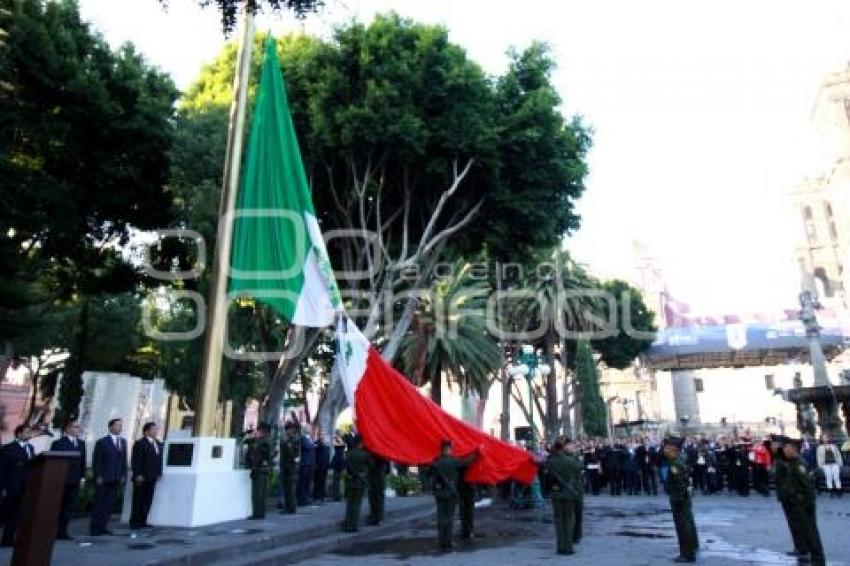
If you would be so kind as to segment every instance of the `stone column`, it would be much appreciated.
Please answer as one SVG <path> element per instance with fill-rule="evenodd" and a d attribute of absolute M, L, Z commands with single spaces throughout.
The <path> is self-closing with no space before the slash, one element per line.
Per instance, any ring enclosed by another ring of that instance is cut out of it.
<path fill-rule="evenodd" d="M 822 434 L 827 434 L 832 442 L 839 446 L 843 444 L 847 438 L 843 429 L 841 421 L 838 415 L 838 404 L 836 398 L 825 398 L 813 403 L 817 412 L 818 418 L 818 425 Z"/>
<path fill-rule="evenodd" d="M 683 417 L 688 417 L 688 425 L 693 425 L 701 423 L 699 409 L 699 403 L 694 381 L 695 370 L 672 370 L 672 385 L 677 423 L 681 423 Z"/>

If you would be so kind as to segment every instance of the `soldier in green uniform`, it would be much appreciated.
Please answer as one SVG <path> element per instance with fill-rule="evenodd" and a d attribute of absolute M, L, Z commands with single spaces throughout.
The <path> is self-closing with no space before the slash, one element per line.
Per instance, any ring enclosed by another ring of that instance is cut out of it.
<path fill-rule="evenodd" d="M 247 440 L 249 445 L 246 455 L 246 461 L 250 470 L 250 474 L 252 489 L 252 512 L 251 519 L 263 519 L 265 515 L 268 484 L 268 480 L 272 464 L 272 453 L 271 444 L 268 439 L 270 428 L 268 424 L 261 423 L 252 437 Z"/>
<path fill-rule="evenodd" d="M 459 513 L 461 524 L 461 538 L 467 540 L 473 538 L 475 497 L 475 485 L 469 482 L 464 479 L 467 469 L 468 468 L 464 468 L 459 471 L 457 489 L 459 497 Z"/>
<path fill-rule="evenodd" d="M 673 562 L 695 562 L 697 551 L 699 547 L 696 527 L 694 522 L 690 492 L 689 476 L 686 465 L 680 457 L 680 452 L 682 440 L 678 438 L 670 438 L 665 441 L 663 455 L 667 459 L 669 468 L 667 484 L 671 509 L 673 515 L 680 552 Z"/>
<path fill-rule="evenodd" d="M 294 514 L 296 510 L 296 489 L 299 470 L 300 454 L 300 426 L 293 422 L 287 422 L 284 427 L 284 435 L 280 442 L 280 479 L 284 502 L 284 509 L 280 512 L 284 514 Z"/>
<path fill-rule="evenodd" d="M 796 525 L 792 519 L 792 504 L 788 483 L 789 472 L 788 463 L 784 454 L 784 444 L 791 441 L 788 437 L 782 436 L 773 436 L 771 440 L 774 451 L 774 474 L 777 494 L 777 498 L 780 503 L 791 533 L 794 549 L 785 554 L 796 557 L 806 556 L 807 554 L 803 549 L 804 547 Z"/>
<path fill-rule="evenodd" d="M 344 532 L 357 532 L 363 495 L 367 485 L 367 475 L 371 456 L 362 447 L 362 442 L 360 436 L 353 436 L 350 441 L 350 448 L 347 454 L 345 476 L 346 509 L 343 527 Z"/>
<path fill-rule="evenodd" d="M 804 464 L 799 460 L 799 441 L 792 440 L 782 445 L 787 467 L 787 476 L 785 480 L 785 488 L 789 504 L 790 521 L 793 525 L 792 530 L 796 529 L 800 540 L 802 559 L 808 557 L 813 565 L 822 566 L 826 563 L 821 540 L 816 520 L 816 485 L 808 473 Z"/>
<path fill-rule="evenodd" d="M 389 463 L 376 455 L 370 453 L 370 459 L 368 469 L 368 484 L 369 516 L 367 520 L 367 524 L 372 526 L 379 525 L 384 516 L 386 481 Z"/>
<path fill-rule="evenodd" d="M 439 549 L 446 550 L 453 548 L 452 535 L 454 516 L 459 497 L 457 486 L 461 469 L 473 462 L 478 454 L 478 449 L 464 458 L 457 458 L 451 455 L 452 445 L 451 440 L 443 440 L 441 444 L 441 453 L 432 463 L 430 467 L 431 483 L 437 506 L 437 526 Z"/>
<path fill-rule="evenodd" d="M 564 449 L 567 456 L 574 460 L 574 465 L 577 465 L 580 471 L 576 479 L 576 490 L 578 494 L 578 498 L 575 504 L 575 517 L 573 535 L 573 543 L 579 543 L 583 535 L 583 521 L 584 497 L 585 493 L 584 486 L 584 463 L 582 458 L 577 455 L 575 443 L 566 436 L 563 440 Z"/>
<path fill-rule="evenodd" d="M 573 545 L 575 533 L 576 507 L 582 496 L 581 475 L 583 466 L 574 456 L 564 452 L 565 441 L 560 439 L 553 444 L 552 452 L 547 460 L 545 468 L 545 475 L 552 504 L 554 521 L 556 533 L 556 547 L 557 553 L 567 555 L 574 554 Z M 565 443 L 571 443 L 567 438 Z"/>

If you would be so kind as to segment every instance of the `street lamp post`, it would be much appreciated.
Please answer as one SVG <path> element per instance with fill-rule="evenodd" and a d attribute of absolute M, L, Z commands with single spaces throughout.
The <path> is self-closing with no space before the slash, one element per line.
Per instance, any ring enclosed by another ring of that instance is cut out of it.
<path fill-rule="evenodd" d="M 509 368 L 509 374 L 512 376 L 522 376 L 527 379 L 529 392 L 529 422 L 531 430 L 531 450 L 536 455 L 537 447 L 534 420 L 534 399 L 533 380 L 538 374 L 544 376 L 548 375 L 551 370 L 550 366 L 544 363 L 541 363 L 536 354 L 533 346 L 525 344 L 516 359 L 517 363 Z M 541 507 L 543 502 L 538 477 L 539 476 L 535 475 L 531 487 L 531 499 L 535 507 Z"/>

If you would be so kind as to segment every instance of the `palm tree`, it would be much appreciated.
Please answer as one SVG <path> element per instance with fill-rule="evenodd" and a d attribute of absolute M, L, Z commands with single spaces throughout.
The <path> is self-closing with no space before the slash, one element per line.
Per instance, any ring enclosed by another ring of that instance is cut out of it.
<path fill-rule="evenodd" d="M 442 377 L 444 373 L 449 380 L 449 385 L 456 384 L 464 394 L 474 391 L 483 397 L 487 395 L 494 373 L 500 367 L 500 354 L 498 343 L 487 330 L 486 319 L 487 283 L 470 278 L 471 265 L 467 263 L 458 263 L 451 277 L 444 278 L 437 281 L 428 297 L 422 298 L 410 329 L 401 344 L 398 360 L 399 369 L 417 385 L 431 384 L 431 398 L 437 405 L 441 403 Z"/>
<path fill-rule="evenodd" d="M 563 399 L 560 428 L 567 434 L 572 433 L 569 399 L 574 389 L 572 379 L 568 379 L 573 341 L 568 340 L 567 332 L 577 332 L 593 328 L 595 316 L 601 311 L 602 304 L 594 292 L 599 286 L 598 282 L 564 250 L 556 249 L 541 258 L 553 268 L 547 271 L 537 270 L 522 281 L 522 289 L 530 295 L 511 300 L 506 313 L 518 327 L 530 329 L 545 328 L 543 335 L 534 345 L 542 347 L 544 356 L 553 368 L 545 381 L 546 413 L 544 424 L 546 435 L 550 439 L 556 436 L 559 428 L 557 371 L 555 371 L 555 345 L 559 346 L 559 361 L 565 376 L 562 395 Z"/>

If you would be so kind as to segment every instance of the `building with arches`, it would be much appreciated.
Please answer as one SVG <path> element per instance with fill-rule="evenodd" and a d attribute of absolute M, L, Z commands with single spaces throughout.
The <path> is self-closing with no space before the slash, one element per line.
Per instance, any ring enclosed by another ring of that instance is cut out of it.
<path fill-rule="evenodd" d="M 820 85 L 811 116 L 812 122 L 822 140 L 823 174 L 798 183 L 791 191 L 791 203 L 797 223 L 797 242 L 794 255 L 800 270 L 802 287 L 813 291 L 823 306 L 838 313 L 847 313 L 849 305 L 847 294 L 850 284 L 846 268 L 850 263 L 850 63 L 845 69 L 828 75 Z"/>

